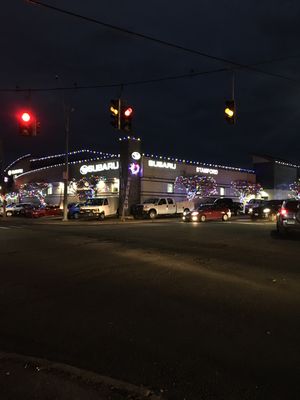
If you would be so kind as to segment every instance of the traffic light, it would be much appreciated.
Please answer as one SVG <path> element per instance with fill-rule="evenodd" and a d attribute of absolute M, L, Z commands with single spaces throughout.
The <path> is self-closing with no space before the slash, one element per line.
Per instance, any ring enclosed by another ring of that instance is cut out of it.
<path fill-rule="evenodd" d="M 230 100 L 225 102 L 225 106 L 224 113 L 225 119 L 229 124 L 233 124 L 235 123 L 236 113 L 235 108 L 235 104 L 234 100 Z"/>
<path fill-rule="evenodd" d="M 37 132 L 37 123 L 36 118 L 32 113 L 28 111 L 23 111 L 18 118 L 19 128 L 19 132 L 21 136 L 36 136 Z"/>
<path fill-rule="evenodd" d="M 121 129 L 125 130 L 126 131 L 131 131 L 132 123 L 133 110 L 132 107 L 128 106 L 124 107 L 122 107 L 121 120 Z"/>
<path fill-rule="evenodd" d="M 111 123 L 111 125 L 116 128 L 119 129 L 120 123 L 119 125 L 119 121 L 120 115 L 119 114 L 120 104 L 119 106 L 120 100 L 118 99 L 114 100 L 111 100 L 110 103 Z"/>

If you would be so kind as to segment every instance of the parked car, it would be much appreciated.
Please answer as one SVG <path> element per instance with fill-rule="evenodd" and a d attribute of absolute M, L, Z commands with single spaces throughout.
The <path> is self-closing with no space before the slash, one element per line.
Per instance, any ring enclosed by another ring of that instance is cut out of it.
<path fill-rule="evenodd" d="M 68 218 L 71 219 L 78 219 L 80 215 L 80 208 L 86 204 L 84 203 L 72 203 L 68 205 Z"/>
<path fill-rule="evenodd" d="M 268 200 L 264 201 L 259 205 L 255 206 L 252 210 L 251 217 L 252 220 L 261 219 L 266 219 L 271 221 L 275 221 L 278 213 L 281 207 L 284 200 Z"/>
<path fill-rule="evenodd" d="M 229 208 L 225 206 L 221 205 L 214 204 L 212 205 L 201 206 L 194 210 L 187 213 L 182 217 L 183 221 L 188 222 L 204 222 L 207 220 L 218 220 L 227 221 L 230 217 L 231 219 L 231 212 Z"/>
<path fill-rule="evenodd" d="M 85 205 L 80 207 L 80 216 L 91 216 L 96 217 L 100 220 L 104 220 L 106 216 L 117 216 L 118 208 L 118 201 L 119 203 L 118 197 L 112 197 L 102 197 L 92 198 L 86 201 Z"/>
<path fill-rule="evenodd" d="M 235 216 L 239 215 L 242 211 L 241 203 L 237 202 L 234 202 L 233 199 L 229 198 L 219 198 L 215 200 L 213 204 L 226 207 L 230 209 L 231 213 L 231 215 L 235 215 Z"/>
<path fill-rule="evenodd" d="M 44 207 L 36 206 L 29 204 L 28 204 L 24 206 L 24 208 L 20 211 L 20 215 L 31 218 L 37 218 L 42 217 L 46 215 Z"/>
<path fill-rule="evenodd" d="M 277 230 L 280 234 L 284 234 L 296 230 L 300 231 L 300 200 L 287 200 L 283 202 L 283 203 L 277 216 Z"/>
<path fill-rule="evenodd" d="M 142 204 L 137 204 L 132 206 L 131 212 L 135 218 L 147 218 L 154 219 L 160 216 L 173 216 L 182 214 L 186 213 L 195 208 L 195 201 L 188 201 L 176 202 L 174 199 L 165 197 L 158 197 L 156 198 L 151 198 L 144 200 Z"/>
<path fill-rule="evenodd" d="M 30 206 L 33 204 L 29 203 L 21 203 L 17 204 L 13 204 L 6 206 L 6 216 L 9 217 L 19 215 L 24 215 L 23 211 L 26 206 Z"/>
<path fill-rule="evenodd" d="M 60 209 L 60 207 L 56 205 L 47 205 L 44 207 L 45 211 L 45 215 L 48 216 L 57 216 L 62 215 L 62 209 Z"/>

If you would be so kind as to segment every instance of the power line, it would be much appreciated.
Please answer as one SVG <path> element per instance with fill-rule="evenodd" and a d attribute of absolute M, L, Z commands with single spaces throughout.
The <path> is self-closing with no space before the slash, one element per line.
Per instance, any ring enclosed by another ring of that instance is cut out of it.
<path fill-rule="evenodd" d="M 106 88 L 110 88 L 124 86 L 129 86 L 145 84 L 160 82 L 171 80 L 175 80 L 187 78 L 192 78 L 198 76 L 228 71 L 228 68 L 221 68 L 219 69 L 211 70 L 195 72 L 184 74 L 155 78 L 144 80 L 140 80 L 132 81 L 107 84 L 84 85 L 80 85 L 74 84 L 73 86 L 61 87 L 55 87 L 25 88 L 18 88 L 20 87 L 12 88 L 0 88 L 0 92 L 45 92 L 67 90 L 77 90 Z"/>
<path fill-rule="evenodd" d="M 227 67 L 217 69 L 194 72 L 183 74 L 167 76 L 156 78 L 152 78 L 143 80 L 139 80 L 124 82 L 110 83 L 104 84 L 84 85 L 80 85 L 74 84 L 73 86 L 59 87 L 50 87 L 28 88 L 22 88 L 18 87 L 12 88 L 0 88 L 0 92 L 4 93 L 27 92 L 47 92 L 62 91 L 85 90 L 94 89 L 109 88 L 130 86 L 146 84 L 161 82 L 172 80 L 177 80 L 191 78 L 203 75 L 213 74 L 223 72 L 228 72 L 233 70 Z M 281 57 L 277 58 L 263 61 L 259 63 L 253 64 L 253 66 L 270 63 L 281 61 L 294 58 L 299 58 L 300 55 L 293 55 L 295 56 Z M 295 80 L 294 82 L 300 83 L 300 81 Z"/>
<path fill-rule="evenodd" d="M 294 79 L 280 74 L 269 72 L 262 70 L 256 68 L 250 65 L 243 64 L 224 58 L 216 56 L 193 49 L 182 46 L 175 43 L 170 42 L 137 32 L 106 23 L 102 21 L 76 13 L 44 3 L 40 1 L 36 0 L 26 0 L 29 2 L 42 7 L 70 16 L 100 25 L 110 29 L 116 30 L 120 32 L 135 36 L 141 38 L 163 45 L 183 51 L 198 55 L 213 60 L 225 63 L 231 65 L 235 67 L 246 69 L 251 71 L 278 78 L 294 82 L 298 82 Z"/>

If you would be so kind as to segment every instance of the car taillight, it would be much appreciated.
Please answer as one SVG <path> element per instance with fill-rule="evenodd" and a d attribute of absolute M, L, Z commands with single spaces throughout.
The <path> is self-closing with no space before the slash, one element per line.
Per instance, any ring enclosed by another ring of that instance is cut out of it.
<path fill-rule="evenodd" d="M 285 216 L 287 215 L 287 210 L 285 208 L 281 208 L 280 211 L 280 215 Z"/>

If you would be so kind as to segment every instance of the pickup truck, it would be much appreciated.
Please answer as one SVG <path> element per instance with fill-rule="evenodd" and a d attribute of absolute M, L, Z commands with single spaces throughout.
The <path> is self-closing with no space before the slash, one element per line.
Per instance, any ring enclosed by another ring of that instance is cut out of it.
<path fill-rule="evenodd" d="M 80 206 L 79 213 L 80 216 L 92 216 L 96 217 L 100 220 L 104 220 L 106 216 L 110 216 L 117 215 L 118 205 L 118 197 L 99 197 L 97 198 L 92 198 L 86 201 L 86 203 L 82 206 Z"/>
<path fill-rule="evenodd" d="M 182 214 L 191 210 L 195 208 L 194 202 L 190 201 L 176 202 L 171 198 L 158 197 L 156 198 L 152 198 L 145 200 L 142 204 L 138 204 L 133 206 L 131 212 L 135 218 L 143 217 L 144 218 L 149 217 L 150 219 L 154 219 L 158 216 L 167 215 L 173 215 Z"/>

